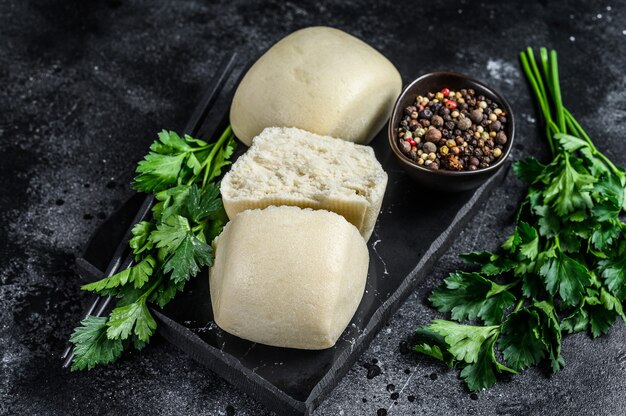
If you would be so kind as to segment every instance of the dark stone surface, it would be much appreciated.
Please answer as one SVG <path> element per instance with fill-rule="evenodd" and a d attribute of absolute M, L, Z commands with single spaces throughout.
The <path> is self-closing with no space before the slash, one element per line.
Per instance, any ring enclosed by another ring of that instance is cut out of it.
<path fill-rule="evenodd" d="M 180 128 L 224 52 L 236 49 L 251 55 L 297 28 L 317 24 L 333 25 L 358 36 L 384 52 L 398 67 L 406 81 L 432 69 L 454 69 L 480 78 L 506 95 L 517 114 L 518 134 L 513 160 L 530 155 L 547 157 L 532 100 L 517 65 L 517 52 L 528 44 L 556 47 L 561 57 L 562 84 L 566 103 L 609 157 L 625 166 L 626 108 L 626 10 L 615 2 L 467 2 L 453 0 L 385 5 L 379 2 L 337 1 L 314 5 L 274 1 L 183 2 L 71 1 L 7 1 L 0 3 L 0 173 L 3 186 L 0 203 L 0 414 L 148 414 L 263 415 L 269 411 L 158 338 L 143 353 L 127 355 L 115 365 L 73 375 L 60 370 L 59 356 L 87 298 L 80 292 L 72 264 L 96 225 L 132 192 L 127 185 L 135 164 L 160 128 Z M 444 414 L 588 414 L 609 415 L 626 414 L 626 329 L 620 321 L 607 336 L 593 340 L 585 333 L 565 338 L 563 352 L 567 368 L 551 378 L 535 368 L 474 396 L 467 393 L 456 373 L 422 356 L 401 353 L 400 343 L 409 338 L 415 327 L 438 315 L 425 303 L 426 296 L 446 273 L 461 265 L 456 252 L 493 247 L 510 232 L 513 213 L 525 188 L 511 175 L 438 263 L 431 276 L 422 283 L 318 411 L 318 415 L 378 414 Z M 375 360 L 382 373 L 368 380 L 366 366 Z M 396 400 L 386 388 L 395 384 Z"/>

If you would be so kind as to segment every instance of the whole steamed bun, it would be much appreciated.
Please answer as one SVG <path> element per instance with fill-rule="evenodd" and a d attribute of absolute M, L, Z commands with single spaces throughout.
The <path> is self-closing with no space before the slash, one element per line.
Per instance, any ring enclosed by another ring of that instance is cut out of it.
<path fill-rule="evenodd" d="M 375 49 L 357 38 L 337 29 L 326 27 L 309 27 L 292 33 L 275 44 L 251 67 L 242 80 L 235 93 L 230 111 L 230 119 L 235 135 L 247 145 L 266 127 L 297 127 L 317 134 L 341 138 L 355 143 L 368 144 L 383 126 L 390 115 L 393 105 L 401 90 L 402 84 L 400 74 L 391 62 Z"/>

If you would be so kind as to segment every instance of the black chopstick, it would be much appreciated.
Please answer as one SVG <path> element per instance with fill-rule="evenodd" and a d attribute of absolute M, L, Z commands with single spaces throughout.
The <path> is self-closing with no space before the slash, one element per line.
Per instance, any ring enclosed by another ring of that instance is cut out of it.
<path fill-rule="evenodd" d="M 184 132 L 192 136 L 196 136 L 203 124 L 209 112 L 214 105 L 226 82 L 233 71 L 237 60 L 237 53 L 234 52 L 222 60 L 217 73 L 210 83 L 210 87 L 196 106 L 186 126 Z M 147 195 L 122 239 L 118 245 L 104 275 L 106 277 L 113 276 L 118 270 L 122 270 L 131 266 L 133 262 L 133 257 L 128 248 L 128 240 L 130 239 L 132 227 L 137 223 L 145 219 L 148 215 L 154 199 L 153 195 Z M 111 300 L 111 297 L 97 297 L 92 303 L 85 315 L 101 316 L 107 308 Z M 73 347 L 70 343 L 62 356 L 64 369 L 70 366 L 74 356 L 73 351 Z M 87 262 L 86 268 L 90 269 L 96 269 L 91 264 Z M 95 274 L 95 270 L 90 271 Z M 123 255 L 128 252 L 126 256 Z"/>

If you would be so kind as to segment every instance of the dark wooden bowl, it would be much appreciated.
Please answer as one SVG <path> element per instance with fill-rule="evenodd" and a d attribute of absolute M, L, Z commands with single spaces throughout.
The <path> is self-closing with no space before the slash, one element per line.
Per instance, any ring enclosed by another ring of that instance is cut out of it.
<path fill-rule="evenodd" d="M 388 134 L 389 144 L 398 162 L 415 181 L 427 187 L 441 191 L 456 192 L 476 188 L 501 169 L 510 153 L 514 139 L 515 128 L 513 113 L 509 103 L 499 93 L 477 80 L 459 73 L 447 72 L 432 72 L 419 77 L 405 88 L 396 101 L 390 120 L 388 128 Z M 507 121 L 504 131 L 507 136 L 508 140 L 503 149 L 502 156 L 489 167 L 472 171 L 450 171 L 442 169 L 432 170 L 418 165 L 405 156 L 398 146 L 398 134 L 397 130 L 402 117 L 404 108 L 413 104 L 418 95 L 424 95 L 430 92 L 437 92 L 446 87 L 456 91 L 465 88 L 473 88 L 478 95 L 484 95 L 497 103 L 506 112 Z"/>

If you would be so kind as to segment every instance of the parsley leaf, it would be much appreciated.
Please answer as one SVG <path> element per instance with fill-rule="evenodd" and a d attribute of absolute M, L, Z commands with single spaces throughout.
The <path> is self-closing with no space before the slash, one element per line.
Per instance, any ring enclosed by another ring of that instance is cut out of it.
<path fill-rule="evenodd" d="M 122 340 L 116 339 L 109 339 L 106 334 L 107 330 L 107 317 L 103 317 L 87 316 L 74 331 L 69 339 L 74 345 L 74 357 L 71 368 L 72 371 L 88 369 L 92 369 L 97 365 L 113 363 L 120 356 L 123 350 Z"/>
<path fill-rule="evenodd" d="M 481 252 L 475 252 L 463 254 L 460 256 L 467 262 L 481 265 L 481 273 L 490 276 L 501 274 L 513 269 L 516 263 L 512 260 L 505 256 L 503 256 L 487 251 L 483 251 Z"/>
<path fill-rule="evenodd" d="M 191 230 L 188 219 L 179 215 L 171 215 L 165 219 L 165 221 L 157 225 L 157 230 L 153 231 L 151 235 L 151 239 L 157 248 L 164 248 L 169 252 L 174 252 L 187 236 Z"/>
<path fill-rule="evenodd" d="M 156 323 L 149 311 L 146 302 L 146 296 L 142 296 L 134 302 L 127 305 L 115 308 L 111 313 L 108 321 L 106 325 L 108 326 L 107 335 L 108 339 L 126 339 L 131 335 L 131 331 L 137 336 L 140 341 L 147 342 L 156 328 Z"/>
<path fill-rule="evenodd" d="M 133 283 L 134 287 L 138 289 L 144 285 L 152 274 L 155 266 L 155 261 L 153 257 L 149 255 L 139 263 L 116 274 L 92 283 L 81 286 L 81 290 L 89 291 L 108 296 L 116 296 L 122 289 L 121 287 L 129 283 Z"/>
<path fill-rule="evenodd" d="M 616 220 L 622 209 L 621 206 L 616 205 L 615 201 L 606 200 L 596 204 L 592 210 L 594 217 L 599 221 L 607 221 L 615 218 Z"/>
<path fill-rule="evenodd" d="M 596 225 L 592 229 L 593 231 L 591 235 L 590 241 L 593 247 L 598 250 L 602 251 L 606 250 L 623 234 L 619 226 L 617 226 L 612 222 L 601 222 Z"/>
<path fill-rule="evenodd" d="M 172 279 L 167 279 L 152 293 L 148 300 L 155 303 L 162 308 L 166 305 L 175 297 L 177 293 L 183 291 L 186 281 L 187 280 L 182 280 L 178 282 L 174 282 Z"/>
<path fill-rule="evenodd" d="M 561 228 L 561 224 L 558 215 L 554 212 L 552 208 L 546 205 L 538 205 L 533 208 L 533 212 L 538 216 L 539 234 L 545 237 L 553 237 L 558 234 Z"/>
<path fill-rule="evenodd" d="M 421 329 L 441 335 L 448 346 L 448 351 L 453 355 L 456 360 L 468 363 L 472 363 L 477 361 L 479 356 L 480 348 L 485 341 L 497 335 L 499 328 L 498 326 L 481 326 L 463 325 L 449 321 L 439 320 L 434 320 L 432 323 Z"/>
<path fill-rule="evenodd" d="M 499 347 L 502 351 L 505 360 L 515 370 L 522 370 L 540 362 L 545 355 L 545 346 L 542 340 L 540 331 L 538 330 L 539 324 L 539 318 L 537 312 L 529 308 L 525 308 L 509 315 L 503 323 L 499 343 Z"/>
<path fill-rule="evenodd" d="M 593 190 L 599 193 L 598 197 L 604 197 L 613 202 L 619 207 L 624 210 L 626 210 L 626 188 L 619 176 L 617 175 L 605 173 L 595 185 Z"/>
<path fill-rule="evenodd" d="M 133 235 L 129 242 L 129 246 L 133 251 L 134 254 L 138 255 L 145 251 L 151 250 L 153 246 L 153 242 L 150 238 L 150 234 L 153 229 L 153 224 L 148 221 L 141 221 L 133 226 L 131 231 Z"/>
<path fill-rule="evenodd" d="M 452 318 L 459 321 L 466 320 L 472 320 L 479 317 L 488 325 L 500 323 L 504 310 L 513 304 L 514 296 L 507 290 L 516 284 L 503 286 L 484 278 L 478 273 L 457 272 L 452 274 L 444 280 L 446 286 L 435 290 L 429 299 L 440 312 L 451 312 Z"/>
<path fill-rule="evenodd" d="M 173 255 L 167 262 L 164 267 L 164 273 L 172 272 L 170 278 L 175 282 L 185 281 L 199 272 L 201 266 L 212 266 L 212 256 L 213 252 L 211 246 L 201 241 L 195 236 L 188 234 L 182 241 L 175 250 Z"/>
<path fill-rule="evenodd" d="M 616 259 L 611 259 L 601 260 L 599 263 L 599 269 L 609 291 L 622 300 L 626 300 L 626 257 L 623 253 Z"/>
<path fill-rule="evenodd" d="M 584 287 L 591 282 L 591 277 L 586 267 L 582 264 L 564 254 L 560 249 L 556 248 L 553 253 L 549 254 L 539 271 L 540 275 L 544 277 L 547 289 L 553 296 L 558 292 L 561 298 L 565 304 L 573 306 L 580 302 L 584 293 Z"/>
<path fill-rule="evenodd" d="M 589 318 L 588 314 L 585 309 L 581 305 L 570 315 L 563 319 L 560 324 L 561 328 L 569 333 L 575 333 L 584 331 L 587 327 L 589 322 Z"/>
<path fill-rule="evenodd" d="M 176 132 L 163 130 L 157 134 L 159 139 L 151 144 L 150 150 L 155 153 L 168 155 L 171 154 L 182 153 L 187 152 L 191 150 L 191 148 L 187 142 L 181 138 Z"/>
<path fill-rule="evenodd" d="M 449 355 L 445 355 L 445 346 L 443 349 L 438 345 L 434 344 L 432 345 L 425 342 L 414 346 L 413 351 L 421 353 L 427 355 L 436 359 L 442 361 L 452 368 L 453 364 L 453 357 Z"/>
<path fill-rule="evenodd" d="M 134 180 L 132 185 L 136 190 L 144 192 L 158 192 L 173 186 L 177 184 L 179 179 L 183 176 L 184 168 L 187 160 L 195 149 L 186 141 L 173 132 L 168 132 L 164 130 L 157 135 L 159 139 L 152 144 L 150 148 L 151 152 L 140 161 L 136 170 L 139 174 Z"/>
<path fill-rule="evenodd" d="M 526 258 L 532 260 L 536 259 L 539 252 L 539 241 L 537 231 L 531 226 L 525 222 L 521 221 L 517 228 L 519 230 L 520 242 L 518 248 L 521 255 Z"/>
<path fill-rule="evenodd" d="M 496 381 L 495 373 L 504 371 L 514 373 L 515 371 L 498 362 L 495 355 L 494 346 L 500 330 L 500 326 L 481 326 L 463 325 L 448 321 L 436 320 L 430 324 L 417 330 L 418 337 L 426 340 L 413 347 L 415 351 L 423 353 L 445 362 L 450 368 L 457 362 L 463 366 L 461 376 L 466 382 L 470 391 L 477 391 L 492 386 Z"/>
<path fill-rule="evenodd" d="M 564 157 L 564 162 L 560 164 L 558 173 L 544 193 L 545 203 L 551 203 L 557 214 L 564 216 L 574 211 L 578 208 L 587 208 L 593 205 L 590 194 L 595 178 L 589 175 L 579 162 L 572 162 L 566 153 Z"/>
<path fill-rule="evenodd" d="M 460 374 L 461 378 L 465 380 L 470 391 L 479 391 L 493 386 L 496 382 L 496 375 L 494 368 L 499 372 L 503 370 L 513 373 L 515 371 L 498 363 L 495 358 L 494 349 L 495 338 L 493 338 L 483 343 L 480 347 L 479 354 L 476 362 L 465 366 Z"/>
<path fill-rule="evenodd" d="M 186 202 L 186 207 L 190 217 L 196 222 L 200 222 L 207 217 L 213 217 L 217 215 L 223 207 L 221 198 L 219 198 L 219 186 L 212 184 L 208 184 L 201 193 L 196 185 L 190 186 L 188 198 Z"/>
<path fill-rule="evenodd" d="M 552 372 L 555 373 L 559 371 L 564 365 L 564 360 L 561 355 L 561 341 L 562 337 L 558 318 L 553 306 L 549 303 L 545 301 L 535 302 L 533 306 L 539 318 L 539 324 L 541 336 L 540 338 L 549 354 Z"/>
<path fill-rule="evenodd" d="M 177 181 L 181 167 L 187 155 L 185 153 L 168 155 L 152 153 L 147 155 L 143 161 L 139 162 L 137 170 L 140 175 L 136 177 L 133 186 L 137 191 L 150 192 L 159 191 L 167 188 L 177 183 Z"/>
<path fill-rule="evenodd" d="M 585 298 L 586 309 L 589 319 L 589 326 L 593 337 L 598 337 L 604 334 L 606 334 L 615 321 L 618 313 L 613 309 L 607 309 L 603 302 L 595 296 Z"/>
<path fill-rule="evenodd" d="M 523 161 L 518 161 L 513 164 L 513 169 L 518 178 L 524 182 L 531 184 L 535 182 L 540 176 L 544 172 L 545 166 L 535 159 L 531 157 Z"/>
<path fill-rule="evenodd" d="M 188 185 L 178 185 L 162 191 L 155 194 L 155 198 L 160 202 L 154 205 L 152 210 L 154 217 L 160 220 L 163 220 L 169 216 L 178 214 L 183 212 L 182 211 L 188 196 L 190 188 Z"/>
<path fill-rule="evenodd" d="M 589 144 L 584 140 L 580 138 L 567 134 L 558 133 L 554 135 L 554 137 L 564 149 L 571 153 L 582 148 L 589 147 Z"/>

